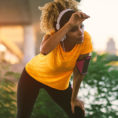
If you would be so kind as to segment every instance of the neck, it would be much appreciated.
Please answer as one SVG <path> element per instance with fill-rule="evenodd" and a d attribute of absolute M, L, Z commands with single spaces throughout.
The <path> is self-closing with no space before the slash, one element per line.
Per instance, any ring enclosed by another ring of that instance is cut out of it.
<path fill-rule="evenodd" d="M 72 50 L 76 44 L 76 41 L 73 39 L 68 39 L 70 38 L 66 39 L 62 42 L 61 41 L 61 45 L 63 49 L 63 50 L 67 52 Z"/>

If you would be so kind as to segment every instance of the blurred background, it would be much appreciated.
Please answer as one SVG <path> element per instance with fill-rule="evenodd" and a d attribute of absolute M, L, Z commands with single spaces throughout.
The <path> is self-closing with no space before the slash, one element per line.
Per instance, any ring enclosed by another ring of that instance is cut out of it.
<path fill-rule="evenodd" d="M 44 35 L 40 30 L 40 18 L 41 12 L 38 8 L 39 6 L 43 6 L 45 3 L 51 1 L 49 0 L 44 0 L 46 1 L 40 0 L 23 0 L 19 1 L 17 0 L 13 0 L 9 2 L 8 0 L 4 0 L 4 1 L 0 0 L 0 61 L 9 62 L 7 63 L 15 64 L 22 63 L 23 65 L 27 63 L 33 56 L 39 53 L 39 49 L 42 37 Z M 118 28 L 118 22 L 117 24 L 118 17 L 117 13 L 118 7 L 117 8 L 118 1 L 116 0 L 111 1 L 111 0 L 81 0 L 79 8 L 84 12 L 88 14 L 91 18 L 85 21 L 85 30 L 87 30 L 90 34 L 92 38 L 94 49 L 97 53 L 107 53 L 115 55 L 118 55 L 118 32 L 117 34 Z M 15 71 L 17 71 L 16 68 L 15 66 Z"/>
<path fill-rule="evenodd" d="M 94 49 L 93 56 L 89 70 L 88 74 L 85 78 L 83 83 L 79 94 L 84 101 L 86 101 L 87 118 L 117 118 L 118 116 L 118 66 L 118 13 L 117 15 L 118 7 L 118 0 L 77 0 L 81 2 L 80 3 L 79 8 L 84 12 L 90 15 L 90 19 L 89 19 L 84 22 L 85 26 L 85 30 L 89 32 L 92 38 L 93 45 Z M 42 38 L 44 34 L 40 31 L 40 18 L 41 12 L 37 7 L 42 6 L 47 2 L 53 1 L 51 0 L 0 0 L 0 116 L 3 116 L 3 118 L 15 118 L 16 112 L 16 93 L 17 83 L 21 72 L 26 63 L 36 55 L 40 53 L 39 49 Z M 43 118 L 51 118 L 56 117 L 67 118 L 63 111 L 59 108 L 57 109 L 58 106 L 53 106 L 54 102 L 50 100 L 49 96 L 43 91 L 39 97 L 35 106 L 34 113 L 33 111 L 32 118 L 37 118 L 39 115 Z M 51 115 L 51 110 L 55 110 L 55 114 Z M 49 111 L 49 106 L 52 106 Z M 49 97 L 43 97 L 47 95 Z M 41 99 L 44 102 L 40 102 Z M 63 112 L 63 117 L 61 113 Z"/>

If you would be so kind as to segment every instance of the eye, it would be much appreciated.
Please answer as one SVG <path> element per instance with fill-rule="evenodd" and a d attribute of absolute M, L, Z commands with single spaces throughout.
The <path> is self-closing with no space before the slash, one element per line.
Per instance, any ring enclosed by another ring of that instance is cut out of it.
<path fill-rule="evenodd" d="M 81 24 L 80 28 L 84 28 L 84 26 L 85 25 Z"/>

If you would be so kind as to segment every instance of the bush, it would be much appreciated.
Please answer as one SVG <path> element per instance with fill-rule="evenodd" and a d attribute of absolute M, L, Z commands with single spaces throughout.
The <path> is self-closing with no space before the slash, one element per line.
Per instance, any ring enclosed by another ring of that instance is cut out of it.
<path fill-rule="evenodd" d="M 118 93 L 117 95 L 118 89 L 118 71 L 115 69 L 114 69 L 112 65 L 109 65 L 108 55 L 107 54 L 101 55 L 99 55 L 95 53 L 93 53 L 91 62 L 90 63 L 88 74 L 85 77 L 83 82 L 83 86 L 81 86 L 82 90 L 84 88 L 88 88 L 86 89 L 85 89 L 87 94 L 83 96 L 83 98 L 87 98 L 85 101 L 89 100 L 89 106 L 86 108 L 87 112 L 87 118 L 117 118 L 118 116 L 118 111 L 117 113 L 118 108 L 118 104 L 116 104 L 118 99 Z"/>
<path fill-rule="evenodd" d="M 82 90 L 83 95 L 82 96 L 85 101 L 89 100 L 89 104 L 86 108 L 87 114 L 86 118 L 117 118 L 118 116 L 118 111 L 117 113 L 118 106 L 117 102 L 118 98 L 118 93 L 117 95 L 118 89 L 118 71 L 113 68 L 109 63 L 111 59 L 109 60 L 108 55 L 104 54 L 105 55 L 99 55 L 95 53 L 93 53 L 89 68 L 88 73 L 85 77 L 83 83 L 82 82 L 80 93 Z M 16 85 L 15 81 L 11 81 L 10 77 L 11 78 L 15 78 L 17 81 L 19 77 L 19 73 L 10 72 L 7 66 L 3 67 L 1 65 L 0 70 L 0 117 L 3 118 L 15 118 L 16 114 L 16 92 L 14 89 Z M 31 118 L 68 118 L 66 114 L 50 97 L 44 89 L 43 88 L 40 92 L 35 104 L 34 107 Z M 86 94 L 84 94 L 83 90 L 85 87 Z M 1 71 L 6 70 L 5 74 Z"/>
<path fill-rule="evenodd" d="M 19 74 L 18 73 L 14 73 L 10 71 L 9 70 L 9 65 L 5 65 L 1 64 L 0 71 L 1 75 L 0 73 L 0 117 L 3 118 L 15 118 L 16 114 L 16 93 L 14 89 L 15 89 L 15 84 L 16 86 L 15 82 L 11 81 L 10 78 L 11 76 L 11 78 L 15 77 L 13 78 L 18 78 L 19 76 Z"/>
<path fill-rule="evenodd" d="M 0 117 L 3 118 L 15 118 L 16 108 L 16 107 L 15 92 L 13 91 L 14 83 L 9 80 L 8 80 L 5 78 L 4 77 L 0 84 Z"/>

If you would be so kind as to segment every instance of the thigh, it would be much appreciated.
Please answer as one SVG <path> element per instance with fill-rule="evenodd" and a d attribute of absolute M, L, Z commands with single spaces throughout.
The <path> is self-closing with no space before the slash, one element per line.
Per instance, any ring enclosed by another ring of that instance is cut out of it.
<path fill-rule="evenodd" d="M 54 89 L 49 89 L 47 90 L 49 95 L 50 95 L 55 102 L 66 112 L 69 117 L 70 118 L 84 118 L 84 114 L 82 110 L 78 107 L 75 107 L 75 112 L 73 115 L 71 108 L 71 103 L 70 105 L 72 92 L 71 83 L 67 89 L 63 91 L 59 90 L 54 90 L 56 89 L 52 90 Z"/>
<path fill-rule="evenodd" d="M 38 82 L 37 82 L 27 74 L 25 70 L 22 72 L 22 73 L 18 83 L 17 92 L 17 118 L 30 118 L 31 113 L 33 108 L 33 106 L 38 95 L 40 87 L 39 88 Z"/>

